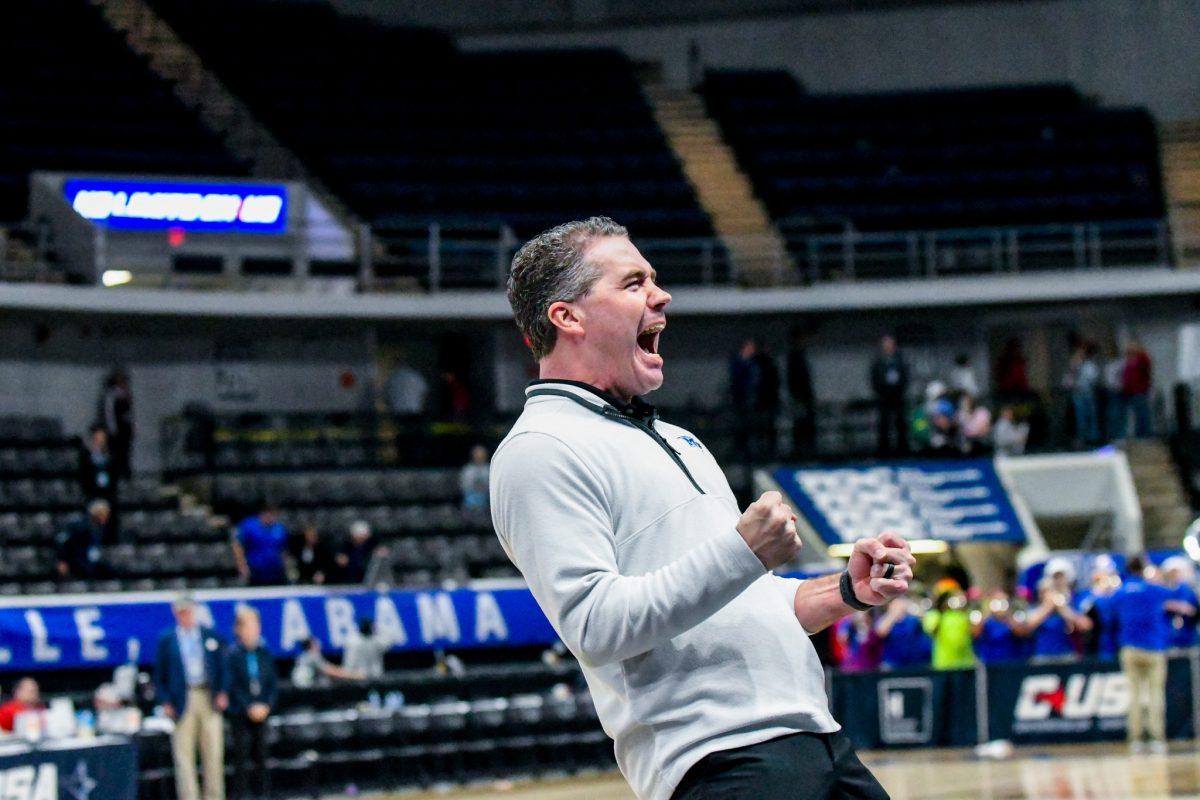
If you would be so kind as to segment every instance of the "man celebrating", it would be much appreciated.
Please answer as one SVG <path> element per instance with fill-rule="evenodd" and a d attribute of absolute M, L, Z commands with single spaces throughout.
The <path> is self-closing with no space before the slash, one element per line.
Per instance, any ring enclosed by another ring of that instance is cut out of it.
<path fill-rule="evenodd" d="M 914 561 L 904 540 L 892 533 L 858 542 L 844 574 L 805 581 L 777 577 L 770 572 L 795 557 L 801 545 L 790 510 L 778 492 L 767 492 L 742 514 L 719 466 L 701 442 L 686 430 L 662 422 L 640 396 L 662 385 L 664 364 L 659 348 L 671 296 L 656 284 L 656 273 L 629 240 L 626 229 L 605 217 L 561 225 L 524 244 L 513 260 L 507 295 L 539 366 L 541 379 L 529 385 L 524 412 L 493 457 L 490 505 L 497 534 L 557 632 L 582 665 L 604 728 L 615 741 L 618 764 L 641 800 L 699 800 L 703 798 L 886 798 L 886 793 L 860 762 L 829 712 L 822 669 L 808 636 L 849 613 L 906 593 Z"/>

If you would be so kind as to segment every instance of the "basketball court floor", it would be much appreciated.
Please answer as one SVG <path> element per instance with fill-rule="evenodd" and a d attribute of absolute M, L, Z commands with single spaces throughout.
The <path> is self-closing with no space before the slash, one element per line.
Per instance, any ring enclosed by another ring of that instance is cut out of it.
<path fill-rule="evenodd" d="M 1124 745 L 1081 745 L 1020 748 L 1009 760 L 980 760 L 969 750 L 930 750 L 863 754 L 865 760 L 895 800 L 966 800 L 1148 800 L 1160 798 L 1200 798 L 1200 750 L 1195 742 L 1174 743 L 1168 756 L 1132 755 Z M 514 784 L 492 784 L 464 789 L 393 796 L 399 800 L 576 800 L 633 800 L 633 795 L 618 774 Z"/>

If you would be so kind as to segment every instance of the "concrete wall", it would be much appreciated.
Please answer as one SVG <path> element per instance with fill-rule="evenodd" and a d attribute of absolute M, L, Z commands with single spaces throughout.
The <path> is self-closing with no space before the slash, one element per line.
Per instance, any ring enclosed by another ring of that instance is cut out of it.
<path fill-rule="evenodd" d="M 714 67 L 788 68 L 814 92 L 854 92 L 1044 82 L 1067 82 L 1111 105 L 1147 105 L 1160 120 L 1200 118 L 1200 51 L 1195 46 L 1195 32 L 1200 29 L 1200 3 L 1183 0 L 1048 0 L 1022 3 L 984 3 L 836 13 L 779 15 L 754 19 L 633 26 L 600 25 L 575 31 L 464 35 L 459 42 L 466 49 L 578 46 L 612 46 L 622 48 L 634 59 L 662 65 L 665 79 L 680 86 L 687 80 L 689 43 L 696 42 L 706 65 Z M 343 6 L 368 4 L 341 0 Z"/>

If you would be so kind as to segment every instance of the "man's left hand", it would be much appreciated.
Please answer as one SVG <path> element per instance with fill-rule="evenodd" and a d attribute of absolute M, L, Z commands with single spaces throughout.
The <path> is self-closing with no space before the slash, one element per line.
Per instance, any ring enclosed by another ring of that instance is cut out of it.
<path fill-rule="evenodd" d="M 913 576 L 912 568 L 915 563 L 908 544 L 902 536 L 893 532 L 886 532 L 876 538 L 861 539 L 856 542 L 847 567 L 855 595 L 862 602 L 874 605 L 880 605 L 907 592 Z M 892 571 L 889 577 L 883 577 L 889 572 L 889 565 Z"/>
<path fill-rule="evenodd" d="M 228 695 L 224 692 L 219 692 L 215 698 L 215 708 L 220 712 L 224 712 L 228 707 Z"/>

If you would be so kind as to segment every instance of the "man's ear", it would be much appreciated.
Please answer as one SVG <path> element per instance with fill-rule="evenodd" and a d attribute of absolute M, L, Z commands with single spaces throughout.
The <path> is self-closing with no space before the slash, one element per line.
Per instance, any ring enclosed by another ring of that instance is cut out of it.
<path fill-rule="evenodd" d="M 564 301 L 557 301 L 548 308 L 547 315 L 550 321 L 556 328 L 559 335 L 577 335 L 583 333 L 583 319 L 578 309 L 574 304 Z"/>

